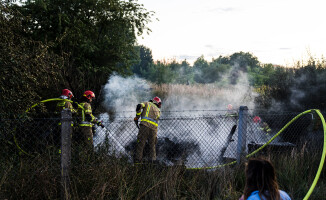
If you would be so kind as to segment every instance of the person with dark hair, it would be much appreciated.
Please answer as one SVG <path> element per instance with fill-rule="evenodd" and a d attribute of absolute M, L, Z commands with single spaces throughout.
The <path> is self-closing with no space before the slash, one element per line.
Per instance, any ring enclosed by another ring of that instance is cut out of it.
<path fill-rule="evenodd" d="M 238 200 L 292 200 L 287 193 L 279 189 L 278 183 L 277 183 L 275 170 L 271 162 L 265 159 L 261 158 L 253 158 L 248 161 L 245 172 L 246 178 L 246 182 L 243 196 Z"/>

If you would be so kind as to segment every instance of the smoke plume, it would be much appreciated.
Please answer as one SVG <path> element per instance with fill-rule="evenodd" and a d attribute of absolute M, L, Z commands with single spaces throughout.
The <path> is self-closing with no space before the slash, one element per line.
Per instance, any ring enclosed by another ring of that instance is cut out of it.
<path fill-rule="evenodd" d="M 233 75 L 227 74 L 221 79 L 225 82 L 231 83 L 221 87 L 218 83 L 214 84 L 188 85 L 154 85 L 136 76 L 127 77 L 123 77 L 116 75 L 111 76 L 104 88 L 105 98 L 103 105 L 107 109 L 107 113 L 103 113 L 99 116 L 103 121 L 107 129 L 99 131 L 94 141 L 95 145 L 101 144 L 107 136 L 112 147 L 111 151 L 123 155 L 127 155 L 131 158 L 135 147 L 138 130 L 133 121 L 134 120 L 136 104 L 150 100 L 160 89 L 162 102 L 161 115 L 161 120 L 159 124 L 157 150 L 158 160 L 168 164 L 182 162 L 187 162 L 189 166 L 198 167 L 215 165 L 222 162 L 222 159 L 216 159 L 216 157 L 221 158 L 220 152 L 224 152 L 229 139 L 228 137 L 230 133 L 237 121 L 233 119 L 224 119 L 223 117 L 227 111 L 227 105 L 231 103 L 236 111 L 241 105 L 248 106 L 249 109 L 254 107 L 254 99 L 256 95 L 249 86 L 248 78 L 246 73 L 239 71 L 237 75 L 237 81 L 235 81 Z M 231 77 L 233 80 L 226 80 Z"/>

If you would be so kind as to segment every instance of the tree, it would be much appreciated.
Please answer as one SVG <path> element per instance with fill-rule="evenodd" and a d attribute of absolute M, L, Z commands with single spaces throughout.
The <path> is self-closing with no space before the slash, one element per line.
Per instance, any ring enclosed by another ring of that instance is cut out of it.
<path fill-rule="evenodd" d="M 58 90 L 61 86 L 60 84 L 63 80 L 59 72 L 63 63 L 63 59 L 59 56 L 53 53 L 49 52 L 50 46 L 38 41 L 35 41 L 28 37 L 24 33 L 25 31 L 22 25 L 22 21 L 26 20 L 25 17 L 7 7 L 0 5 L 0 38 L 0 71 L 1 77 L 0 81 L 1 101 L 0 107 L 2 114 L 7 114 L 20 115 L 33 103 L 47 96 L 52 92 Z"/>
<path fill-rule="evenodd" d="M 153 12 L 149 12 L 134 0 L 125 1 L 117 0 L 58 0 L 54 1 L 42 0 L 28 0 L 23 5 L 15 7 L 24 15 L 29 17 L 24 24 L 26 34 L 35 40 L 39 40 L 47 44 L 52 44 L 50 50 L 56 54 L 64 57 L 64 64 L 61 73 L 65 80 L 67 85 L 79 96 L 87 89 L 93 90 L 96 94 L 100 93 L 101 86 L 105 83 L 110 74 L 115 71 L 121 74 L 127 74 L 131 72 L 130 67 L 135 58 L 134 45 L 136 41 L 136 34 L 140 35 L 145 31 L 149 32 L 151 30 L 145 26 L 151 19 Z"/>
<path fill-rule="evenodd" d="M 220 62 L 222 58 L 222 57 L 217 58 L 219 59 L 213 59 L 212 62 L 207 62 L 206 59 L 205 61 L 203 56 L 201 56 L 195 61 L 194 66 L 195 73 L 194 80 L 199 83 L 213 83 L 220 80 L 223 74 L 225 74 L 230 69 L 230 65 L 225 63 L 228 63 L 226 62 Z"/>
<path fill-rule="evenodd" d="M 246 53 L 241 51 L 242 52 L 238 52 L 231 55 L 229 59 L 231 65 L 237 65 L 239 68 L 239 70 L 246 71 L 247 71 L 247 67 L 254 68 L 258 67 L 260 66 L 257 57 L 253 56 L 251 53 L 247 52 Z"/>
<path fill-rule="evenodd" d="M 194 80 L 199 83 L 206 83 L 205 76 L 204 78 L 205 74 L 205 71 L 203 71 L 209 67 L 209 63 L 204 59 L 204 56 L 200 56 L 202 57 L 197 58 L 195 62 L 194 63 L 193 67 L 194 69 Z"/>
<path fill-rule="evenodd" d="M 143 72 L 145 78 L 150 81 L 158 84 L 167 83 L 171 83 L 174 79 L 174 75 L 169 65 L 163 62 L 157 61 L 157 63 L 153 64 L 152 63 L 149 67 L 149 69 L 147 72 Z"/>
<path fill-rule="evenodd" d="M 195 70 L 201 70 L 206 68 L 209 67 L 209 63 L 205 60 L 204 56 L 200 56 L 200 57 L 195 60 L 197 61 L 195 61 L 193 66 Z"/>
<path fill-rule="evenodd" d="M 137 63 L 133 65 L 132 69 L 133 73 L 134 73 L 141 77 L 145 77 L 143 76 L 143 72 L 147 72 L 149 70 L 149 66 L 153 64 L 153 60 L 152 53 L 151 49 L 148 48 L 142 45 L 140 46 L 135 46 L 136 52 L 139 52 L 139 59 Z"/>
<path fill-rule="evenodd" d="M 190 66 L 190 64 L 185 60 L 181 62 L 181 65 L 180 63 L 178 68 L 177 66 L 175 70 L 174 69 L 175 79 L 175 83 L 183 84 L 187 84 L 188 85 L 193 82 L 194 76 L 193 69 L 194 68 Z"/>

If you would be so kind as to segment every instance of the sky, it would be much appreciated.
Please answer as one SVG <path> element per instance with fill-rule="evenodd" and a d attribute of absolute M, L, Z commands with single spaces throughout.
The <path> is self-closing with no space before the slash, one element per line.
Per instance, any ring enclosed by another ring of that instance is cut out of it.
<path fill-rule="evenodd" d="M 261 63 L 269 63 L 286 66 L 293 66 L 294 62 L 307 60 L 309 56 L 320 59 L 326 55 L 326 0 L 320 0 L 202 0 L 138 0 L 138 4 L 143 4 L 147 10 L 155 12 L 152 22 L 147 25 L 152 31 L 149 35 L 145 34 L 138 38 L 138 43 L 151 49 L 154 60 L 170 60 L 175 59 L 178 61 L 186 60 L 191 64 L 199 57 L 203 55 L 206 60 L 209 61 L 220 56 L 227 56 L 239 51 L 249 52 L 256 56 Z"/>

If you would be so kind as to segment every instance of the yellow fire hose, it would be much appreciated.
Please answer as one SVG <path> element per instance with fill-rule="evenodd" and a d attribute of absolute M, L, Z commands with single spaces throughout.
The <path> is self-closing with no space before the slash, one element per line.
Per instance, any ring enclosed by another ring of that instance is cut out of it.
<path fill-rule="evenodd" d="M 73 103 L 73 101 L 68 99 L 54 98 L 53 99 L 49 99 L 43 100 L 33 105 L 26 110 L 25 113 L 27 113 L 32 109 L 42 103 L 44 103 L 52 101 L 65 101 Z M 19 152 L 20 154 L 23 153 L 27 155 L 32 156 L 32 155 L 23 150 L 19 145 L 17 141 L 16 137 L 14 133 L 12 133 L 14 141 L 14 142 L 16 146 L 20 152 Z M 82 108 L 80 109 L 84 110 L 84 107 L 80 106 L 82 105 L 77 104 L 79 108 Z"/>
<path fill-rule="evenodd" d="M 33 108 L 37 106 L 41 103 L 45 103 L 51 101 L 65 101 L 73 103 L 73 101 L 68 99 L 52 98 L 54 99 L 49 99 L 43 100 L 35 104 L 30 107 L 25 111 L 27 113 L 28 112 Z M 84 108 L 80 105 L 78 103 L 78 107 L 84 110 Z"/>
<path fill-rule="evenodd" d="M 303 115 L 308 114 L 306 113 L 316 112 L 320 118 L 322 122 L 324 135 L 323 151 L 318 169 L 316 175 L 312 184 L 306 195 L 303 199 L 303 200 L 307 200 L 309 198 L 313 191 L 319 179 L 325 161 L 326 151 L 326 125 L 324 117 L 318 109 L 312 109 L 303 112 L 299 114 L 290 121 L 276 134 L 267 142 L 262 146 L 246 156 L 247 159 L 263 149 L 264 148 L 269 144 L 285 130 L 292 123 Z M 63 101 L 61 100 L 72 102 L 74 102 L 70 100 L 66 99 L 53 98 L 55 99 L 49 99 L 41 101 L 35 104 L 26 110 L 26 112 L 27 112 L 41 103 L 43 103 L 51 101 Z M 210 169 L 219 168 L 230 165 L 234 164 L 238 161 L 234 161 L 225 164 L 211 167 L 195 168 L 187 168 L 190 169 Z M 22 152 L 26 154 L 28 154 L 20 148 L 16 140 L 15 135 L 14 136 L 14 140 L 17 147 Z M 81 109 L 85 109 L 83 107 L 78 104 L 78 105 Z"/>
<path fill-rule="evenodd" d="M 303 112 L 299 114 L 290 121 L 276 134 L 267 142 L 262 146 L 246 156 L 246 158 L 248 158 L 252 156 L 264 148 L 269 144 L 287 128 L 292 123 L 303 115 L 308 114 L 306 113 L 316 112 L 320 118 L 322 122 L 323 127 L 324 137 L 323 150 L 320 162 L 319 167 L 313 182 L 310 188 L 307 193 L 303 199 L 303 200 L 307 200 L 310 196 L 314 189 L 317 183 L 324 165 L 326 153 L 326 125 L 324 117 L 318 109 L 312 109 Z M 186 168 L 189 169 L 210 169 L 219 168 L 237 163 L 237 161 L 234 161 L 221 165 L 211 167 L 195 168 Z"/>

